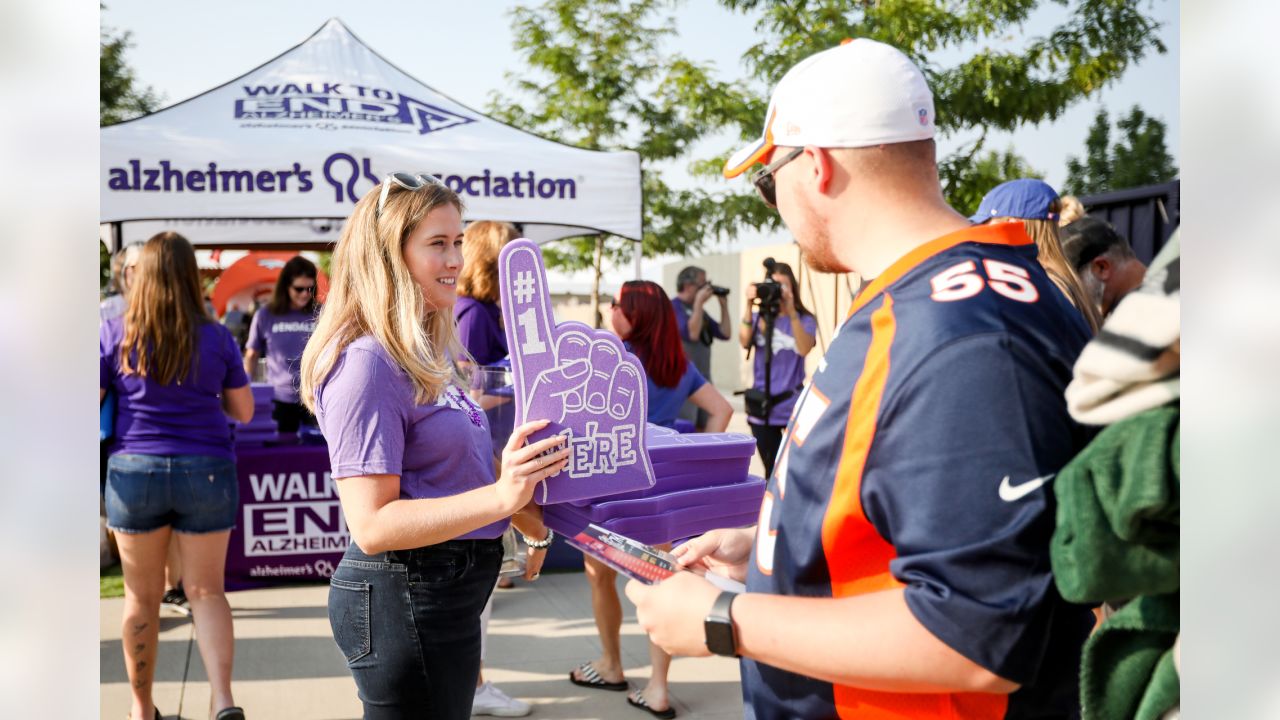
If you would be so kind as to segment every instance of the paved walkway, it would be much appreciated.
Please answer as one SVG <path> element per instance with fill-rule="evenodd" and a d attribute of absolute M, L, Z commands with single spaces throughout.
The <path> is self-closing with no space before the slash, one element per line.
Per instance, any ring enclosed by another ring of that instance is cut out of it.
<path fill-rule="evenodd" d="M 355 686 L 331 635 L 327 615 L 327 584 L 237 592 L 228 595 L 235 619 L 236 644 L 233 689 L 250 720 L 326 720 L 361 717 Z M 535 705 L 530 718 L 645 720 L 651 716 L 626 704 L 625 693 L 583 689 L 568 682 L 568 672 L 579 663 L 599 657 L 600 647 L 591 613 L 589 589 L 582 573 L 545 574 L 534 584 L 519 581 L 515 589 L 495 591 L 495 607 L 490 630 L 486 677 L 511 695 Z M 166 720 L 179 717 L 194 720 L 208 718 L 209 693 L 190 619 L 162 611 L 160 641 L 154 697 Z M 673 703 L 679 718 L 700 719 L 743 718 L 738 667 L 733 659 L 713 658 L 675 658 L 669 673 Z M 130 701 L 120 642 L 121 599 L 108 599 L 100 603 L 101 714 L 104 719 L 117 720 L 127 715 Z M 650 673 L 647 639 L 635 620 L 634 608 L 621 592 L 624 614 L 622 645 L 624 668 L 633 688 L 642 687 Z M 740 398 L 721 388 L 735 410 L 728 430 L 749 433 Z M 751 473 L 762 474 L 759 458 L 754 456 Z"/>
<path fill-rule="evenodd" d="M 326 609 L 327 585 L 247 591 L 228 594 L 235 615 L 236 651 L 233 689 L 250 720 L 359 718 L 361 709 L 353 682 L 331 636 Z M 571 667 L 600 654 L 585 577 L 580 573 L 545 574 L 536 584 L 520 582 L 515 589 L 496 591 L 486 676 L 507 692 L 535 705 L 531 718 L 587 719 L 592 718 L 649 718 L 648 714 L 626 705 L 624 693 L 589 690 L 572 685 L 566 677 Z M 181 697 L 182 718 L 201 720 L 207 716 L 209 694 L 190 619 L 162 613 L 155 699 L 165 719 L 177 717 Z M 670 673 L 673 703 L 681 718 L 742 718 L 737 661 L 717 658 L 675 658 Z M 101 717 L 117 720 L 128 713 L 129 695 L 119 639 L 122 600 L 101 601 Z M 650 671 L 646 639 L 635 620 L 634 609 L 623 595 L 625 617 L 622 632 L 623 662 L 633 687 L 642 686 Z M 189 650 L 190 666 L 185 685 L 183 679 Z"/>

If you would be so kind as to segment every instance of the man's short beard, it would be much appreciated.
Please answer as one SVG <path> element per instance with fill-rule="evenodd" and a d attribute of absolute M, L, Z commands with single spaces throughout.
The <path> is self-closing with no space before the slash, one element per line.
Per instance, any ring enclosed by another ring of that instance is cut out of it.
<path fill-rule="evenodd" d="M 795 234 L 804 262 L 813 270 L 823 273 L 842 273 L 849 272 L 835 255 L 828 226 L 814 215 L 807 207 L 802 210 L 805 217 L 804 232 Z M 808 240 L 801 238 L 807 236 Z"/>

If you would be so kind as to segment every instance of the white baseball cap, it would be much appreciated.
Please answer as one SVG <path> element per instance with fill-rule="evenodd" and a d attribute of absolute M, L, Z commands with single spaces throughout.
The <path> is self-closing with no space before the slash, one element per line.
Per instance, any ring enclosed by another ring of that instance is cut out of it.
<path fill-rule="evenodd" d="M 922 72 L 907 56 L 894 47 L 869 39 L 854 39 L 808 57 L 790 69 L 779 82 L 772 95 L 762 137 L 733 154 L 722 172 L 727 179 L 741 175 L 776 146 L 807 146 L 853 148 L 931 139 L 936 131 L 933 98 Z"/>

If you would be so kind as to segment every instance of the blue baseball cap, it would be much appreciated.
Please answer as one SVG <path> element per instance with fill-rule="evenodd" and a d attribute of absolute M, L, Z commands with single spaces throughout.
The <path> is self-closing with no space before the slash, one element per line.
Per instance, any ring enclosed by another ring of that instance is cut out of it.
<path fill-rule="evenodd" d="M 980 224 L 998 217 L 1008 217 L 1026 220 L 1058 220 L 1058 212 L 1050 212 L 1051 204 L 1059 198 L 1055 190 L 1041 179 L 1023 178 L 1002 183 L 991 190 L 983 199 L 977 212 L 969 218 L 972 222 Z"/>

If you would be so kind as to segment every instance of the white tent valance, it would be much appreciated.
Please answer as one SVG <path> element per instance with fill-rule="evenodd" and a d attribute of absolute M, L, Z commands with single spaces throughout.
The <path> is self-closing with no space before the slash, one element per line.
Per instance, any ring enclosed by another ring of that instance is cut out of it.
<path fill-rule="evenodd" d="M 404 73 L 368 47 L 335 17 L 305 41 L 258 68 L 217 88 L 155 113 L 101 130 L 101 222 L 124 223 L 123 237 L 149 236 L 149 229 L 174 228 L 200 246 L 292 243 L 317 246 L 332 243 L 355 202 L 390 171 L 424 171 L 434 174 L 459 193 L 466 206 L 465 219 L 520 222 L 526 236 L 539 240 L 604 232 L 636 240 L 641 239 L 641 173 L 638 153 L 589 151 L 547 140 L 501 123 L 456 102 Z"/>

